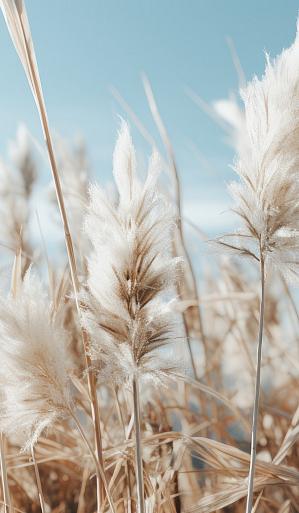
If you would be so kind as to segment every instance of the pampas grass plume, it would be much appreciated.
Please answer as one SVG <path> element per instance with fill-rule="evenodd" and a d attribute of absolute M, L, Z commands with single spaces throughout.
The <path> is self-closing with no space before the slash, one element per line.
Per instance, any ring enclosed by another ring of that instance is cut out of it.
<path fill-rule="evenodd" d="M 85 222 L 85 229 L 92 246 L 92 252 L 88 260 L 87 303 L 93 307 L 86 310 L 84 325 L 91 335 L 91 357 L 102 365 L 112 379 L 119 383 L 128 381 L 136 373 L 158 377 L 161 371 L 161 377 L 164 371 L 159 358 L 151 358 L 157 349 L 165 345 L 173 335 L 172 314 L 171 302 L 165 300 L 168 290 L 175 285 L 182 259 L 171 257 L 171 238 L 175 222 L 172 208 L 160 195 L 157 188 L 157 180 L 160 169 L 159 156 L 155 152 L 150 159 L 147 177 L 142 185 L 136 174 L 135 152 L 127 124 L 123 121 L 116 145 L 113 160 L 113 172 L 119 196 L 117 207 L 112 204 L 103 190 L 96 186 L 90 187 L 90 201 Z"/>
<path fill-rule="evenodd" d="M 71 406 L 71 401 L 68 372 L 68 355 L 67 350 L 68 338 L 62 327 L 60 312 L 53 312 L 49 299 L 45 293 L 38 277 L 29 269 L 26 274 L 24 279 L 14 296 L 11 292 L 8 298 L 1 296 L 0 301 L 0 331 L 1 335 L 0 356 L 1 360 L 0 377 L 2 396 L 0 429 L 9 436 L 14 436 L 23 449 L 27 450 L 36 443 L 40 435 L 46 428 L 50 428 L 58 418 L 63 417 Z"/>
<path fill-rule="evenodd" d="M 298 136 L 299 132 L 299 98 L 298 85 L 299 33 L 289 49 L 285 50 L 272 63 L 268 55 L 265 73 L 260 81 L 256 76 L 241 92 L 244 103 L 244 123 L 240 122 L 243 116 L 239 116 L 239 124 L 235 128 L 239 134 L 237 146 L 238 154 L 236 160 L 235 169 L 241 181 L 230 184 L 230 191 L 235 202 L 234 211 L 239 215 L 243 226 L 238 232 L 219 239 L 219 242 L 229 249 L 240 251 L 245 255 L 252 256 L 259 260 L 261 251 L 267 268 L 274 268 L 283 274 L 288 281 L 298 283 L 299 273 L 297 253 L 299 248 L 299 182 L 298 178 L 299 154 Z"/>

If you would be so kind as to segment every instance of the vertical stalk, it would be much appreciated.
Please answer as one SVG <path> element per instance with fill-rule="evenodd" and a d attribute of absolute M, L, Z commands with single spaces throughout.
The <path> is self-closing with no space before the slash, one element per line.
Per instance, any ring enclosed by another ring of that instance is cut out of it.
<path fill-rule="evenodd" d="M 130 470 L 127 458 L 124 463 L 127 485 L 127 508 L 128 513 L 131 513 L 131 487 Z M 127 440 L 125 425 L 118 396 L 118 392 L 117 388 L 113 387 L 116 402 L 116 406 L 119 417 L 120 423 L 123 429 L 124 439 Z"/>
<path fill-rule="evenodd" d="M 28 44 L 25 30 L 21 19 L 20 19 L 29 66 L 31 73 L 32 82 L 44 137 L 49 157 L 51 170 L 55 188 L 57 200 L 61 216 L 63 226 L 69 266 L 70 268 L 71 280 L 74 292 L 76 307 L 79 319 L 81 318 L 81 312 L 80 305 L 78 300 L 79 284 L 74 248 L 64 201 L 60 178 L 55 157 L 45 104 L 40 83 L 38 81 L 33 60 L 32 61 L 31 50 Z M 95 447 L 98 460 L 101 467 L 104 468 L 103 462 L 99 410 L 96 388 L 96 381 L 93 373 L 91 369 L 91 361 L 88 352 L 88 346 L 89 344 L 87 332 L 82 328 L 82 337 L 87 373 L 88 386 L 95 437 Z M 102 502 L 104 498 L 104 494 L 105 488 L 98 474 L 97 477 L 97 496 L 98 512 L 100 512 Z"/>
<path fill-rule="evenodd" d="M 259 331 L 258 338 L 257 359 L 256 373 L 255 388 L 255 395 L 253 409 L 252 425 L 251 446 L 250 465 L 248 479 L 248 486 L 246 508 L 246 513 L 252 513 L 254 481 L 256 458 L 257 433 L 260 390 L 261 372 L 262 349 L 265 305 L 265 285 L 264 258 L 260 250 L 260 267 L 261 289 L 260 314 L 259 317 Z"/>
<path fill-rule="evenodd" d="M 36 479 L 37 486 L 39 499 L 41 510 L 42 513 L 45 513 L 45 505 L 41 482 L 40 477 L 38 466 L 35 457 L 34 448 L 32 445 L 31 449 L 32 461 L 33 461 Z"/>
<path fill-rule="evenodd" d="M 7 473 L 5 457 L 5 438 L 3 433 L 1 431 L 0 438 L 0 454 L 1 470 L 2 488 L 3 490 L 4 508 L 5 513 L 9 513 L 10 511 L 10 496 L 7 475 Z"/>
<path fill-rule="evenodd" d="M 145 513 L 144 500 L 144 486 L 143 475 L 142 452 L 141 436 L 140 419 L 140 409 L 139 392 L 138 377 L 135 375 L 133 379 L 133 394 L 134 416 L 135 440 L 135 451 L 136 473 L 137 492 L 138 506 L 138 513 Z"/>

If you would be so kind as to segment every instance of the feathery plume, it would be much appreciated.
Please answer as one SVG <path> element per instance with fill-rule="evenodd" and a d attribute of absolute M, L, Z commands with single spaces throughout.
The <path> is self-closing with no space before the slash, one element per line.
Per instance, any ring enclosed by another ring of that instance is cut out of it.
<path fill-rule="evenodd" d="M 243 222 L 243 227 L 238 233 L 219 238 L 219 242 L 230 249 L 240 251 L 245 255 L 252 256 L 260 261 L 260 251 L 264 259 L 266 267 L 275 267 L 290 281 L 298 282 L 299 262 L 297 256 L 299 245 L 299 181 L 297 176 L 299 164 L 299 100 L 298 79 L 299 37 L 298 32 L 294 44 L 272 62 L 267 55 L 267 64 L 264 76 L 260 81 L 256 76 L 241 93 L 245 109 L 244 125 L 238 113 L 238 125 L 239 141 L 237 145 L 238 155 L 235 169 L 240 178 L 240 182 L 231 184 L 230 191 L 235 201 L 234 211 L 240 216 Z"/>
<path fill-rule="evenodd" d="M 24 271 L 28 268 L 33 250 L 30 241 L 30 204 L 32 192 L 37 173 L 29 138 L 29 133 L 24 125 L 19 125 L 15 140 L 9 141 L 8 152 L 10 159 L 10 165 L 8 165 L 0 159 L 0 211 L 3 219 L 0 230 L 1 242 L 10 249 L 17 253 L 19 246 L 22 250 L 24 257 L 23 266 Z"/>
<path fill-rule="evenodd" d="M 244 154 L 247 150 L 248 141 L 246 136 L 245 113 L 234 94 L 228 98 L 222 99 L 213 102 L 212 105 L 214 111 L 221 121 L 224 129 L 228 135 L 228 143 L 239 153 Z"/>
<path fill-rule="evenodd" d="M 56 136 L 54 142 L 55 152 L 57 156 L 57 161 L 60 172 L 62 189 L 65 199 L 65 203 L 68 213 L 70 225 L 72 231 L 74 242 L 77 252 L 84 253 L 87 248 L 85 243 L 83 231 L 77 227 L 82 227 L 84 214 L 88 198 L 88 187 L 90 179 L 90 166 L 88 160 L 87 152 L 85 144 L 82 140 L 75 140 L 73 144 L 69 144 L 66 140 L 59 136 Z M 57 206 L 54 187 L 52 183 L 49 190 L 51 202 L 55 203 L 55 208 Z"/>
<path fill-rule="evenodd" d="M 172 211 L 157 193 L 157 180 L 160 166 L 157 152 L 152 155 L 149 165 L 148 174 L 144 184 L 140 183 L 136 175 L 136 164 L 135 153 L 127 123 L 122 124 L 113 159 L 113 173 L 119 196 L 118 205 L 113 205 L 102 190 L 96 186 L 90 188 L 90 202 L 85 224 L 86 231 L 93 248 L 88 261 L 87 301 L 88 305 L 83 323 L 91 336 L 91 357 L 95 364 L 99 363 L 107 378 L 122 384 L 131 383 L 133 392 L 135 438 L 136 480 L 139 513 L 145 512 L 140 416 L 139 383 L 141 377 L 161 379 L 169 369 L 169 364 L 164 366 L 156 351 L 167 343 L 171 337 L 172 324 L 169 303 L 164 306 L 161 296 L 174 284 L 181 259 L 171 257 L 171 233 L 174 223 Z"/>
<path fill-rule="evenodd" d="M 15 140 L 10 141 L 8 149 L 9 151 L 9 157 L 21 176 L 24 186 L 24 190 L 27 198 L 29 198 L 31 194 L 33 186 L 37 176 L 37 167 L 34 158 L 31 146 L 30 134 L 27 128 L 24 124 L 19 124 L 16 135 Z"/>
<path fill-rule="evenodd" d="M 25 248 L 28 237 L 29 206 L 22 177 L 18 171 L 14 172 L 0 159 L 0 201 L 0 211 L 3 221 L 1 224 L 0 232 L 3 243 L 14 250 L 20 245 L 21 233 Z"/>
<path fill-rule="evenodd" d="M 136 373 L 145 377 L 159 377 L 165 369 L 159 365 L 153 357 L 153 352 L 165 345 L 172 335 L 171 303 L 163 301 L 162 295 L 175 283 L 181 259 L 171 257 L 171 235 L 174 224 L 173 211 L 157 193 L 157 180 L 160 169 L 159 158 L 156 152 L 152 155 L 145 184 L 141 184 L 136 175 L 135 153 L 127 124 L 123 122 L 115 149 L 113 163 L 113 172 L 119 195 L 118 206 L 113 205 L 99 186 L 90 187 L 90 203 L 85 222 L 85 229 L 93 248 L 88 261 L 88 303 L 91 307 L 86 310 L 84 318 L 85 327 L 91 334 L 91 356 L 93 360 L 105 365 L 103 371 L 118 383 L 128 382 Z"/>
<path fill-rule="evenodd" d="M 1 360 L 0 379 L 3 397 L 0 426 L 2 431 L 8 435 L 15 435 L 19 443 L 27 450 L 36 443 L 41 433 L 47 428 L 54 424 L 59 417 L 63 417 L 71 406 L 71 399 L 68 381 L 67 362 L 67 337 L 61 325 L 60 312 L 53 312 L 48 297 L 44 292 L 38 278 L 29 269 L 16 295 L 10 294 L 8 298 L 0 297 L 0 331 L 1 335 L 0 356 Z"/>
<path fill-rule="evenodd" d="M 276 268 L 289 281 L 299 283 L 299 262 L 297 254 L 299 247 L 299 182 L 298 178 L 299 158 L 299 93 L 298 84 L 299 34 L 298 29 L 295 41 L 289 49 L 285 50 L 272 63 L 267 55 L 267 64 L 264 76 L 260 81 L 256 76 L 241 93 L 244 103 L 245 120 L 239 124 L 240 139 L 237 145 L 238 155 L 235 169 L 240 178 L 240 182 L 231 184 L 230 191 L 235 201 L 234 211 L 239 215 L 243 222 L 243 227 L 239 233 L 220 238 L 218 242 L 224 247 L 255 259 L 260 263 L 261 293 L 255 389 L 252 423 L 251 451 L 246 508 L 246 513 L 252 512 L 256 459 L 257 431 L 261 375 L 262 348 L 265 311 L 265 281 L 267 268 Z"/>

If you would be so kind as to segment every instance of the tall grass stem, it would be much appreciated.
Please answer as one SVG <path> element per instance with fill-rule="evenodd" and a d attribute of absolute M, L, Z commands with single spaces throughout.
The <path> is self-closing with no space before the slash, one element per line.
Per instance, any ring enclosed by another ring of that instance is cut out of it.
<path fill-rule="evenodd" d="M 78 299 L 79 285 L 76 262 L 71 234 L 69 226 L 60 179 L 56 162 L 48 121 L 46 109 L 40 85 L 36 75 L 34 63 L 31 56 L 31 51 L 27 39 L 26 32 L 23 25 L 22 20 L 20 20 L 28 57 L 29 65 L 31 72 L 42 127 L 48 152 L 55 189 L 63 226 L 72 284 L 74 292 L 77 311 L 79 318 L 81 317 L 80 307 Z M 91 361 L 88 352 L 88 337 L 86 332 L 82 329 L 82 336 L 87 372 L 89 393 L 90 397 L 92 417 L 94 426 L 95 436 L 95 444 L 97 456 L 100 464 L 103 468 L 102 447 L 100 425 L 99 410 L 94 377 L 91 368 Z M 103 497 L 103 485 L 97 480 L 97 501 L 101 504 Z"/>
<path fill-rule="evenodd" d="M 261 289 L 260 314 L 259 317 L 259 331 L 258 338 L 257 359 L 256 373 L 255 388 L 255 396 L 254 401 L 252 423 L 251 446 L 250 465 L 248 479 L 248 487 L 246 507 L 246 513 L 251 513 L 253 501 L 254 481 L 256 458 L 257 435 L 258 421 L 259 401 L 260 395 L 261 373 L 262 351 L 264 319 L 265 303 L 265 270 L 264 259 L 262 255 L 262 251 L 260 251 L 260 267 Z"/>
<path fill-rule="evenodd" d="M 41 510 L 42 513 L 45 513 L 46 509 L 45 507 L 45 503 L 43 494 L 39 471 L 35 456 L 34 448 L 32 445 L 31 449 L 31 453 L 32 459 L 34 466 L 35 475 L 36 479 L 38 493 Z"/>
<path fill-rule="evenodd" d="M 1 433 L 0 436 L 0 452 L 1 472 L 2 486 L 3 490 L 4 508 L 5 513 L 9 513 L 10 511 L 10 496 L 8 483 L 7 472 L 5 456 L 5 437 L 3 433 Z"/>
<path fill-rule="evenodd" d="M 137 376 L 134 376 L 133 381 L 133 394 L 134 416 L 135 440 L 135 451 L 136 473 L 137 490 L 138 508 L 138 513 L 145 513 L 144 498 L 144 485 L 143 474 L 142 451 L 141 433 L 140 420 L 140 411 L 139 388 L 138 380 Z"/>

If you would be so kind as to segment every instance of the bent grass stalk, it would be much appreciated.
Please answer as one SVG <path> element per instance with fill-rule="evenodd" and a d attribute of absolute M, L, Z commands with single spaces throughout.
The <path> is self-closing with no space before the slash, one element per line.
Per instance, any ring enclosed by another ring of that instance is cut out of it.
<path fill-rule="evenodd" d="M 45 104 L 36 61 L 32 56 L 33 44 L 29 45 L 28 40 L 28 31 L 30 35 L 29 22 L 27 31 L 24 26 L 23 19 L 27 20 L 25 6 L 22 2 L 16 11 L 18 12 L 25 52 L 27 62 L 23 62 L 21 55 L 18 50 L 19 46 L 12 34 L 12 39 L 15 45 L 21 61 L 25 70 L 29 71 L 29 76 L 26 72 L 29 82 L 31 78 L 31 88 L 37 105 L 51 166 L 52 175 L 55 187 L 56 195 L 62 221 L 69 264 L 77 311 L 79 318 L 81 317 L 80 305 L 78 301 L 79 283 L 72 239 L 62 191 L 60 179 L 53 148 L 52 140 L 50 132 Z M 99 409 L 94 376 L 91 370 L 91 361 L 88 352 L 88 336 L 84 329 L 82 329 L 82 336 L 88 380 L 88 384 L 95 435 L 95 443 L 97 456 L 103 468 L 102 446 L 99 413 Z M 103 487 L 98 479 L 97 483 L 98 511 L 100 511 L 100 505 L 103 499 Z M 1 3 L 4 14 L 6 10 L 5 4 Z"/>
<path fill-rule="evenodd" d="M 77 311 L 79 318 L 81 317 L 80 306 L 78 300 L 79 284 L 75 257 L 68 219 L 65 207 L 62 190 L 50 133 L 45 108 L 40 98 L 39 90 L 37 88 L 37 92 L 40 108 L 41 121 L 49 156 L 54 183 L 59 207 L 63 224 L 66 245 L 71 275 L 71 279 L 74 292 Z M 97 455 L 102 466 L 103 465 L 101 434 L 100 428 L 99 409 L 98 401 L 96 392 L 95 381 L 91 368 L 91 361 L 88 352 L 88 334 L 82 329 L 82 337 L 87 371 L 88 385 L 91 403 L 92 415 L 95 431 L 95 442 Z M 98 501 L 100 505 L 103 499 L 102 486 L 98 479 L 97 486 Z"/>
<path fill-rule="evenodd" d="M 251 513 L 252 511 L 253 498 L 254 482 L 256 459 L 257 433 L 258 421 L 259 401 L 260 393 L 261 371 L 262 352 L 263 334 L 265 304 L 265 265 L 264 258 L 260 250 L 261 257 L 260 258 L 260 268 L 261 290 L 260 312 L 257 357 L 255 388 L 255 395 L 253 409 L 252 425 L 251 446 L 250 465 L 248 479 L 248 490 L 246 506 L 246 513 Z"/>

